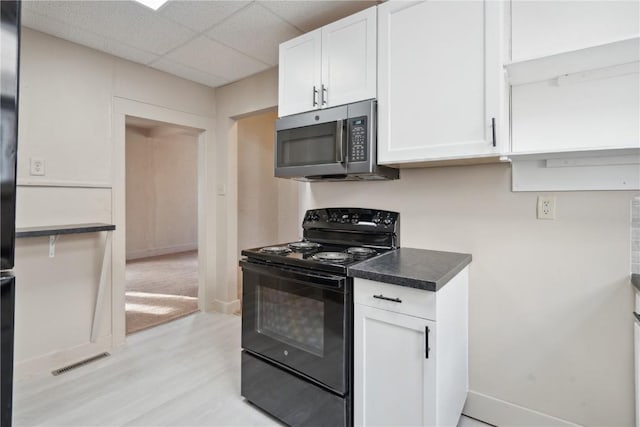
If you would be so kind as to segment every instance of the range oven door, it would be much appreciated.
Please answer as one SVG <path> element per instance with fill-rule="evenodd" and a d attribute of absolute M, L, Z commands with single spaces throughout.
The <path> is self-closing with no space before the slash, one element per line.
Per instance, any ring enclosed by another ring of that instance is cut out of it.
<path fill-rule="evenodd" d="M 349 279 L 345 277 L 260 264 L 248 261 L 241 261 L 243 272 L 242 347 L 246 350 L 276 362 L 340 394 L 347 394 L 349 369 L 351 317 L 351 294 L 347 285 Z"/>
<path fill-rule="evenodd" d="M 347 106 L 340 106 L 319 111 L 315 111 L 281 118 L 276 121 L 275 156 L 275 177 L 300 178 L 310 176 L 333 175 L 345 175 L 347 171 L 346 153 L 347 147 L 345 126 L 348 112 Z"/>

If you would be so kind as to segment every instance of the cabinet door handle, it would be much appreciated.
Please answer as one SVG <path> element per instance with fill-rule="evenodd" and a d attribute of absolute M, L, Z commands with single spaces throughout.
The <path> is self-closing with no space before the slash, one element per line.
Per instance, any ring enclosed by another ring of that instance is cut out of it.
<path fill-rule="evenodd" d="M 491 119 L 492 127 L 492 137 L 493 147 L 496 147 L 497 142 L 496 139 L 496 127 L 495 118 L 493 118 Z"/>
<path fill-rule="evenodd" d="M 318 104 L 317 99 L 318 91 L 315 85 L 313 87 L 313 107 L 317 106 Z"/>
<path fill-rule="evenodd" d="M 327 103 L 328 98 L 328 88 L 325 87 L 323 83 L 321 86 L 321 101 L 322 105 L 326 105 Z M 327 95 L 327 96 L 325 96 L 325 92 Z"/>
<path fill-rule="evenodd" d="M 373 295 L 373 298 L 380 299 L 384 300 L 398 303 L 402 303 L 402 300 L 398 298 L 394 298 L 386 297 L 381 294 L 379 295 Z"/>
<path fill-rule="evenodd" d="M 425 358 L 428 359 L 429 357 L 430 348 L 429 347 L 429 338 L 430 328 L 427 326 L 425 326 Z"/>

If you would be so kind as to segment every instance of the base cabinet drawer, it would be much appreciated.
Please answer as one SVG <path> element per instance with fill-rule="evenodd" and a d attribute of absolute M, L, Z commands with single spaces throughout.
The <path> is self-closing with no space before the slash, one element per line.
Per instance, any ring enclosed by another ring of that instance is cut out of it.
<path fill-rule="evenodd" d="M 356 278 L 354 282 L 354 303 L 427 319 L 435 320 L 436 316 L 436 293 L 413 288 L 378 282 L 365 279 Z"/>

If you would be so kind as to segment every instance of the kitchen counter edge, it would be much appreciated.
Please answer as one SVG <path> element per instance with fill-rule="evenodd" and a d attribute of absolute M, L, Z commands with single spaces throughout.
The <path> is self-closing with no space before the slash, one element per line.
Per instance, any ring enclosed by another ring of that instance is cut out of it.
<path fill-rule="evenodd" d="M 457 274 L 472 262 L 472 254 L 439 251 L 410 248 L 400 248 L 354 265 L 348 268 L 348 275 L 355 278 L 361 278 L 386 283 L 429 291 L 437 291 L 444 286 Z"/>

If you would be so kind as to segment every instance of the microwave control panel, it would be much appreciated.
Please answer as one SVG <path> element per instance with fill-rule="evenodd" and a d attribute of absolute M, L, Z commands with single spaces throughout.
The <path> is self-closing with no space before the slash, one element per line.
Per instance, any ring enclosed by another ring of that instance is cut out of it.
<path fill-rule="evenodd" d="M 367 142 L 367 117 L 351 118 L 349 123 L 350 127 L 349 161 L 351 162 L 366 161 L 368 156 L 367 149 L 368 151 Z"/>

